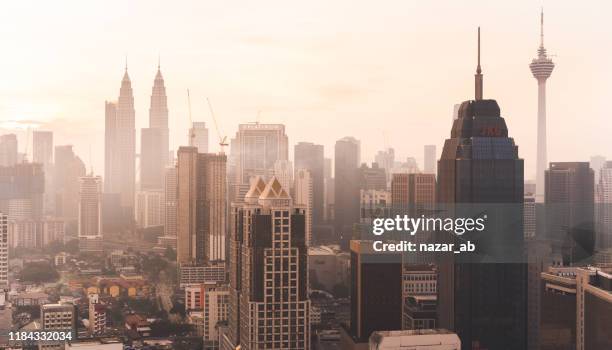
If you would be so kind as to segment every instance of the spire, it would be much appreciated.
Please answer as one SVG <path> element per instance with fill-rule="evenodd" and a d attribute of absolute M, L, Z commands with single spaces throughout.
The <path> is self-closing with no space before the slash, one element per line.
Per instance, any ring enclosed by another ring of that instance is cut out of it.
<path fill-rule="evenodd" d="M 127 54 L 125 57 L 125 66 L 123 80 L 125 81 L 129 80 L 128 69 L 128 63 Z"/>
<path fill-rule="evenodd" d="M 160 60 L 160 54 L 158 54 L 158 65 L 157 66 L 159 72 L 160 70 L 160 62 L 161 58 Z"/>
<path fill-rule="evenodd" d="M 541 31 L 540 36 L 541 40 L 540 47 L 543 48 L 544 46 L 544 19 L 543 6 L 541 9 Z"/>
<path fill-rule="evenodd" d="M 478 46 L 477 53 L 477 67 L 475 77 L 475 100 L 482 100 L 483 94 L 483 78 L 482 71 L 480 63 L 480 27 L 478 27 L 478 41 L 477 48 Z"/>

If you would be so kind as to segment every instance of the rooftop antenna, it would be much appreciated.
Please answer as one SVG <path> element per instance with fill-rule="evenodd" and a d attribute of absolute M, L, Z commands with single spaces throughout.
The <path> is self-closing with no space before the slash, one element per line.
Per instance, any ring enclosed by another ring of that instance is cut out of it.
<path fill-rule="evenodd" d="M 541 31 L 540 35 L 541 39 L 541 43 L 540 46 L 543 47 L 544 47 L 544 19 L 543 6 L 541 9 Z"/>
<path fill-rule="evenodd" d="M 483 96 L 483 78 L 482 71 L 480 63 L 480 27 L 478 27 L 478 41 L 477 48 L 478 46 L 477 53 L 477 67 L 475 77 L 475 100 L 482 100 Z"/>

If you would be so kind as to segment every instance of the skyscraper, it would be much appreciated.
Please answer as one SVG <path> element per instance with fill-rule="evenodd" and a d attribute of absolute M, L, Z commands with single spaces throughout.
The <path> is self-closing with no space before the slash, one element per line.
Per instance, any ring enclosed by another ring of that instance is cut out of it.
<path fill-rule="evenodd" d="M 163 153 L 163 140 L 164 138 L 163 129 L 150 127 L 152 128 L 143 128 L 141 131 L 141 146 L 140 169 L 140 189 L 145 190 L 157 190 L 162 189 L 165 163 L 165 159 L 160 155 L 165 154 L 167 159 L 167 151 Z"/>
<path fill-rule="evenodd" d="M 221 340 L 221 349 L 235 349 L 238 345 L 243 349 L 276 349 L 297 350 L 310 349 L 310 303 L 307 284 L 307 249 L 305 241 L 305 209 L 294 204 L 292 199 L 276 178 L 272 177 L 267 184 L 258 176 L 253 182 L 243 202 L 234 204 L 232 208 L 230 262 L 230 298 L 229 331 Z"/>
<path fill-rule="evenodd" d="M 596 246 L 597 250 L 602 251 L 612 247 L 612 161 L 607 161 L 600 171 L 599 181 L 596 186 L 596 196 L 595 200 L 596 204 Z"/>
<path fill-rule="evenodd" d="M 89 176 L 80 177 L 79 182 L 78 225 L 78 230 L 79 246 L 82 251 L 101 250 L 102 226 L 102 181 L 101 177 L 91 175 Z"/>
<path fill-rule="evenodd" d="M 287 191 L 291 192 L 293 185 L 293 167 L 291 162 L 287 160 L 277 160 L 274 165 L 274 176 L 278 179 L 281 184 Z"/>
<path fill-rule="evenodd" d="M 236 145 L 239 147 L 237 167 L 236 172 L 238 184 L 248 185 L 251 177 L 259 176 L 270 177 L 274 174 L 274 164 L 279 160 L 288 160 L 288 139 L 285 133 L 285 126 L 281 124 L 256 124 L 240 124 L 236 137 Z"/>
<path fill-rule="evenodd" d="M 296 173 L 294 182 L 295 204 L 302 206 L 306 209 L 306 228 L 305 233 L 307 246 L 310 246 L 312 241 L 313 201 L 313 178 L 310 171 L 307 169 L 299 169 Z"/>
<path fill-rule="evenodd" d="M 389 187 L 391 180 L 391 175 L 395 166 L 395 153 L 393 148 L 385 148 L 387 149 L 378 152 L 375 157 L 375 161 L 380 167 L 384 169 L 387 177 L 387 184 Z"/>
<path fill-rule="evenodd" d="M 165 174 L 164 199 L 165 203 L 164 208 L 165 212 L 164 219 L 164 235 L 176 238 L 177 232 L 177 171 L 176 167 L 167 167 L 165 170 Z"/>
<path fill-rule="evenodd" d="M 79 178 L 85 176 L 86 172 L 85 166 L 81 159 L 73 152 L 72 145 L 55 146 L 55 171 L 54 178 L 56 179 L 55 184 L 55 216 L 63 218 L 68 221 L 78 221 L 79 196 Z"/>
<path fill-rule="evenodd" d="M 8 238 L 8 215 L 0 213 L 0 294 L 2 294 L 9 289 L 8 273 L 9 269 L 8 256 L 9 243 Z M 1 295 L 0 297 L 3 301 L 4 299 Z"/>
<path fill-rule="evenodd" d="M 107 193 L 119 193 L 121 205 L 126 214 L 131 214 L 134 208 L 135 190 L 135 154 L 136 150 L 135 137 L 135 115 L 133 94 L 131 84 L 126 65 L 124 75 L 121 84 L 120 93 L 117 103 L 112 103 L 106 102 L 105 117 L 105 166 L 107 189 Z"/>
<path fill-rule="evenodd" d="M 169 153 L 169 138 L 168 115 L 168 111 L 166 91 L 163 77 L 161 71 L 159 61 L 155 78 L 150 101 L 149 118 L 149 128 L 158 129 L 160 134 L 160 144 L 156 158 L 160 160 L 162 169 L 160 173 L 163 173 L 163 167 L 169 165 L 168 155 Z"/>
<path fill-rule="evenodd" d="M 510 257 L 521 257 L 523 253 L 522 211 L 523 199 L 523 161 L 518 154 L 518 147 L 508 135 L 508 129 L 496 100 L 483 99 L 483 78 L 480 63 L 480 28 L 478 34 L 478 63 L 475 78 L 475 100 L 466 101 L 461 104 L 449 138 L 445 142 L 441 157 L 438 163 L 438 200 L 459 216 L 466 207 L 493 213 L 502 204 L 503 215 L 490 215 L 485 226 L 486 235 L 477 237 L 467 234 L 462 236 L 462 240 L 472 239 L 475 245 L 487 250 L 484 255 Z M 468 350 L 475 346 L 490 349 L 526 349 L 526 270 L 524 264 L 507 262 L 491 263 L 478 260 L 465 261 L 463 257 L 455 257 L 451 255 L 447 260 L 445 256 L 440 263 L 438 320 L 442 328 L 454 329 L 461 339 L 463 349 Z"/>
<path fill-rule="evenodd" d="M 564 264 L 569 265 L 586 262 L 582 260 L 592 257 L 595 243 L 594 210 L 594 173 L 587 162 L 551 162 L 545 176 L 546 192 L 545 199 L 547 216 L 546 220 L 547 232 L 546 238 L 556 245 L 556 253 L 562 254 Z"/>
<path fill-rule="evenodd" d="M 33 163 L 20 163 L 10 167 L 0 167 L 0 199 L 0 211 L 8 216 L 8 220 L 38 220 L 42 218 L 43 212 L 44 174 L 41 164 Z"/>
<path fill-rule="evenodd" d="M 226 156 L 222 154 L 198 153 L 198 149 L 194 147 L 180 147 L 178 151 L 177 176 L 177 261 L 181 264 L 199 264 L 225 259 L 226 193 Z"/>
<path fill-rule="evenodd" d="M 351 267 L 351 296 L 350 301 L 351 310 L 349 335 L 351 340 L 347 339 L 342 343 L 342 349 L 351 349 L 356 348 L 354 344 L 367 342 L 372 332 L 379 330 L 400 330 L 402 326 L 402 271 L 401 256 L 397 253 L 381 253 L 373 250 L 371 241 L 352 240 L 350 243 Z"/>
<path fill-rule="evenodd" d="M 308 142 L 299 142 L 294 147 L 294 169 L 296 174 L 302 169 L 308 169 L 312 178 L 312 189 L 313 193 L 312 204 L 312 225 L 315 227 L 322 224 L 324 220 L 324 211 L 325 181 L 324 170 L 325 166 L 324 153 L 324 146 L 315 144 Z"/>
<path fill-rule="evenodd" d="M 424 148 L 424 172 L 430 174 L 435 174 L 436 172 L 436 145 L 425 145 Z"/>
<path fill-rule="evenodd" d="M 0 136 L 0 166 L 8 167 L 16 164 L 18 159 L 18 140 L 16 134 L 6 134 Z"/>
<path fill-rule="evenodd" d="M 189 140 L 189 145 L 197 148 L 199 153 L 208 153 L 209 133 L 208 129 L 205 122 L 193 122 L 188 134 Z"/>
<path fill-rule="evenodd" d="M 33 162 L 43 164 L 45 171 L 53 161 L 53 132 L 49 131 L 43 131 L 37 130 L 33 132 Z"/>
<path fill-rule="evenodd" d="M 541 15 L 541 23 L 540 44 L 537 58 L 533 59 L 529 66 L 532 73 L 538 84 L 538 113 L 537 136 L 536 193 L 536 202 L 540 203 L 544 202 L 544 194 L 545 184 L 544 175 L 547 165 L 547 142 L 546 119 L 546 81 L 551 75 L 554 68 L 554 63 L 547 55 L 546 49 L 544 47 L 544 17 L 542 10 Z"/>
<path fill-rule="evenodd" d="M 345 137 L 335 142 L 334 171 L 335 176 L 334 181 L 335 201 L 334 205 L 335 225 L 336 235 L 344 249 L 348 248 L 349 242 L 352 236 L 353 225 L 359 222 L 359 212 L 360 192 L 359 175 L 360 153 L 360 141 L 352 137 Z"/>
<path fill-rule="evenodd" d="M 391 197 L 392 204 L 395 209 L 407 208 L 420 209 L 433 209 L 436 201 L 436 180 L 434 174 L 402 174 L 393 174 L 391 189 Z"/>

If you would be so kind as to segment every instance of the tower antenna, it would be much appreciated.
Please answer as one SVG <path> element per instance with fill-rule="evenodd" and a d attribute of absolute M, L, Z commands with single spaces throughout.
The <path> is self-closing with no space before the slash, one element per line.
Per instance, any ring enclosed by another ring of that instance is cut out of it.
<path fill-rule="evenodd" d="M 541 43 L 540 46 L 543 47 L 544 47 L 544 19 L 543 6 L 541 9 L 541 31 L 540 35 L 541 39 Z"/>
<path fill-rule="evenodd" d="M 480 63 L 480 55 L 481 51 L 480 46 L 480 27 L 478 27 L 477 53 L 477 67 L 475 77 L 475 100 L 482 100 L 483 96 L 483 78 L 482 71 Z"/>

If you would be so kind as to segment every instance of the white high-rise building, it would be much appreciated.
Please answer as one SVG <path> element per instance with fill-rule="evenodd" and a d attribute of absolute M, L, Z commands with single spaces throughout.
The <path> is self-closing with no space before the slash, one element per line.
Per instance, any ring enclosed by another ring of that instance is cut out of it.
<path fill-rule="evenodd" d="M 80 250 L 93 250 L 98 251 L 102 249 L 101 245 L 102 233 L 102 222 L 101 218 L 102 210 L 102 179 L 98 176 L 87 176 L 79 178 L 78 233 Z"/>
<path fill-rule="evenodd" d="M 207 127 L 205 122 L 193 122 L 188 134 L 189 140 L 189 145 L 197 148 L 199 153 L 208 153 L 208 140 L 209 136 Z"/>
<path fill-rule="evenodd" d="M 296 173 L 294 189 L 294 198 L 295 204 L 306 208 L 306 241 L 308 246 L 310 246 L 312 241 L 312 227 L 313 205 L 313 179 L 310 171 L 306 169 L 298 169 Z"/>
<path fill-rule="evenodd" d="M 532 73 L 538 84 L 538 112 L 537 135 L 536 192 L 536 202 L 540 203 L 544 202 L 545 196 L 545 173 L 547 166 L 547 142 L 546 119 L 546 81 L 551 76 L 554 66 L 552 59 L 548 57 L 544 44 L 544 39 L 543 24 L 544 18 L 542 11 L 541 16 L 541 24 L 540 45 L 538 51 L 538 57 L 532 60 L 532 62 L 529 66 Z"/>
<path fill-rule="evenodd" d="M 137 192 L 135 204 L 135 218 L 139 227 L 144 228 L 163 225 L 163 215 L 165 210 L 164 201 L 164 192 L 161 190 L 143 190 Z"/>
<path fill-rule="evenodd" d="M 283 187 L 289 191 L 292 187 L 293 183 L 293 171 L 292 162 L 285 160 L 277 160 L 274 165 L 274 175 L 279 181 Z"/>

